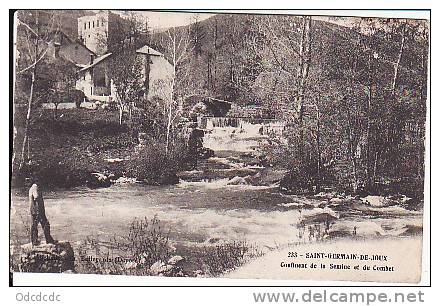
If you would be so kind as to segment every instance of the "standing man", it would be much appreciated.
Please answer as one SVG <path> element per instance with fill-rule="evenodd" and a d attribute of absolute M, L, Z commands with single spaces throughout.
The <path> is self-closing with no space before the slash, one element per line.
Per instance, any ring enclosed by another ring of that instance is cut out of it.
<path fill-rule="evenodd" d="M 30 209 L 32 221 L 31 228 L 31 241 L 32 245 L 38 245 L 38 222 L 42 226 L 45 237 L 46 243 L 53 244 L 57 242 L 53 238 L 50 233 L 50 225 L 48 221 L 45 213 L 45 209 L 42 191 L 39 185 L 37 178 L 33 178 L 33 183 L 29 190 L 29 195 Z"/>

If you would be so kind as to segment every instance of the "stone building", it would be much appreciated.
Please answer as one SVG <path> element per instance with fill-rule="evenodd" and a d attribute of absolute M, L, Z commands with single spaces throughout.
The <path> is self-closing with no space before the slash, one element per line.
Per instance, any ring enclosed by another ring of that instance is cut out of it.
<path fill-rule="evenodd" d="M 111 49 L 112 42 L 117 41 L 118 37 L 123 31 L 120 31 L 125 25 L 123 18 L 116 14 L 108 10 L 104 11 L 101 11 L 94 15 L 90 16 L 85 16 L 78 18 L 78 34 L 79 40 L 83 42 L 84 45 L 98 55 L 103 55 L 110 51 Z"/>
<path fill-rule="evenodd" d="M 87 49 L 91 50 L 93 54 L 90 55 L 86 65 L 82 65 L 78 73 L 78 79 L 76 83 L 76 89 L 83 91 L 89 100 L 96 100 L 104 102 L 116 101 L 116 90 L 113 85 L 111 72 L 108 68 L 111 58 L 117 53 L 112 53 L 113 47 L 122 41 L 127 38 L 119 36 L 126 32 L 127 22 L 120 16 L 110 11 L 101 11 L 91 16 L 86 16 L 78 18 L 78 40 L 82 42 Z M 172 98 L 171 87 L 170 85 L 173 71 L 172 67 L 163 54 L 146 45 L 136 50 L 136 55 L 142 63 L 142 77 L 147 99 L 158 98 L 165 100 Z"/>
<path fill-rule="evenodd" d="M 172 65 L 166 59 L 163 54 L 146 45 L 136 51 L 137 58 L 141 61 L 142 69 L 142 79 L 147 99 L 156 99 L 167 100 L 172 97 L 171 84 L 173 69 Z M 112 82 L 112 76 L 108 66 L 113 53 L 108 53 L 92 59 L 89 63 L 80 69 L 78 73 L 78 79 L 76 85 L 76 89 L 83 91 L 89 100 L 94 100 L 106 102 L 116 101 L 116 90 Z"/>
<path fill-rule="evenodd" d="M 90 63 L 91 59 L 95 57 L 95 53 L 82 44 L 80 41 L 71 39 L 62 31 L 58 31 L 58 32 L 54 34 L 54 39 L 49 43 L 48 50 L 48 55 L 50 59 L 62 58 L 74 64 L 79 67 L 83 67 Z"/>
<path fill-rule="evenodd" d="M 146 45 L 136 51 L 137 55 L 141 59 L 143 70 L 142 72 L 145 90 L 148 99 L 161 98 L 159 99 L 166 100 L 172 98 L 171 86 L 170 84 L 173 72 L 173 67 L 164 56 L 163 54 Z"/>
<path fill-rule="evenodd" d="M 108 60 L 112 54 L 108 53 L 96 58 L 91 58 L 90 62 L 79 70 L 78 74 L 78 78 L 76 82 L 76 89 L 83 91 L 86 97 L 90 100 L 94 100 L 108 103 L 115 99 L 116 94 L 115 91 L 114 86 L 112 86 L 111 76 L 108 67 Z"/>

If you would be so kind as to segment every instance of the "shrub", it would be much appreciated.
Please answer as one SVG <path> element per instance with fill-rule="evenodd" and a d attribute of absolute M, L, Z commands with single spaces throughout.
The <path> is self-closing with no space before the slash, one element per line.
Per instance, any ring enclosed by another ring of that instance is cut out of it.
<path fill-rule="evenodd" d="M 80 165 L 81 161 L 75 158 L 72 159 L 67 156 L 56 154 L 48 154 L 47 157 L 43 155 L 37 159 L 31 164 L 24 168 L 21 174 L 24 177 L 29 177 L 33 174 L 37 174 L 40 180 L 42 185 L 48 188 L 57 187 L 72 187 L 84 184 L 89 177 L 92 170 Z"/>
<path fill-rule="evenodd" d="M 177 172 L 185 168 L 187 164 L 188 156 L 186 145 L 181 142 L 171 146 L 167 155 L 166 153 L 165 144 L 151 138 L 150 141 L 138 149 L 127 163 L 126 175 L 143 181 L 150 184 L 173 184 L 178 182 Z"/>
<path fill-rule="evenodd" d="M 125 238 L 126 244 L 125 246 L 132 258 L 141 258 L 144 265 L 149 267 L 158 260 L 166 261 L 170 257 L 171 251 L 169 243 L 169 232 L 164 232 L 156 216 L 149 221 L 147 218 L 139 220 L 140 219 L 135 219 L 131 222 L 128 234 Z"/>
<path fill-rule="evenodd" d="M 204 267 L 206 273 L 211 276 L 217 276 L 240 266 L 249 260 L 261 256 L 263 254 L 256 246 L 248 244 L 246 241 L 234 241 L 230 242 L 227 242 L 213 246 L 203 247 L 197 255 L 198 257 L 200 267 Z"/>
<path fill-rule="evenodd" d="M 106 240 L 102 238 L 90 237 L 77 246 L 75 263 L 76 263 L 75 271 L 79 273 L 86 273 L 120 275 L 151 275 L 150 267 L 157 262 L 166 262 L 174 255 L 175 249 L 170 243 L 169 231 L 164 230 L 159 219 L 155 217 L 151 219 L 135 219 L 131 221 L 126 235 L 118 236 Z M 231 241 L 209 246 L 191 246 L 187 252 L 186 259 L 189 263 L 177 274 L 165 274 L 169 276 L 182 276 L 189 275 L 196 276 L 202 274 L 209 276 L 218 276 L 242 265 L 252 259 L 264 255 L 261 250 L 245 241 Z M 121 258 L 126 260 L 115 261 L 114 258 Z M 102 260 L 108 258 L 113 260 Z"/>
<path fill-rule="evenodd" d="M 69 103 L 73 102 L 74 104 L 75 102 L 76 108 L 80 108 L 82 102 L 87 100 L 87 98 L 84 93 L 80 90 L 76 90 L 76 89 L 68 92 L 62 93 L 60 95 L 64 97 L 63 102 Z"/>
<path fill-rule="evenodd" d="M 89 237 L 78 246 L 76 262 L 76 271 L 80 273 L 111 274 L 112 275 L 124 274 L 135 275 L 149 275 L 149 267 L 154 263 L 158 261 L 162 261 L 166 262 L 170 257 L 173 250 L 169 241 L 169 233 L 163 230 L 157 217 L 148 220 L 147 218 L 141 219 L 133 219 L 129 226 L 127 234 L 118 238 L 115 236 L 109 241 L 105 241 L 93 237 Z M 89 260 L 90 257 L 97 260 Z M 102 260 L 108 258 L 112 260 Z M 123 260 L 116 260 L 118 258 Z"/>

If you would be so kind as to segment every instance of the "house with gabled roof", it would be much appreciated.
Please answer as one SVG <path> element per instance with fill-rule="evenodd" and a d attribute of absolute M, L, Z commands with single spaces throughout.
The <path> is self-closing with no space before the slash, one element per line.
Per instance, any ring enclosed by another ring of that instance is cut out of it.
<path fill-rule="evenodd" d="M 108 50 L 115 27 L 119 24 L 123 23 L 121 18 L 108 11 L 101 11 L 94 15 L 82 17 L 78 19 L 78 41 L 85 44 L 84 48 L 88 49 L 88 59 L 84 60 L 83 55 L 81 55 L 81 64 L 75 57 L 75 60 L 79 68 L 76 89 L 83 91 L 86 96 L 89 100 L 96 100 L 109 103 L 116 100 L 116 91 L 113 84 L 111 74 L 108 65 L 113 54 L 105 50 Z M 142 64 L 142 75 L 146 99 L 159 98 L 163 100 L 169 99 L 171 96 L 170 80 L 173 72 L 172 66 L 166 59 L 163 54 L 147 45 L 146 45 L 134 51 Z"/>
<path fill-rule="evenodd" d="M 54 61 L 62 60 L 74 65 L 77 72 L 77 81 L 72 85 L 75 89 L 83 91 L 86 97 L 90 100 L 95 100 L 108 101 L 112 95 L 111 88 L 111 79 L 109 75 L 106 62 L 111 53 L 106 54 L 99 56 L 87 47 L 79 40 L 74 40 L 61 31 L 57 31 L 54 35 L 54 39 L 50 42 L 47 54 L 49 61 Z"/>
<path fill-rule="evenodd" d="M 112 84 L 111 77 L 108 66 L 108 61 L 112 54 L 111 52 L 97 57 L 92 57 L 89 63 L 80 68 L 76 84 L 76 89 L 83 91 L 86 96 L 89 100 L 95 100 L 108 103 L 115 99 L 115 90 Z"/>
<path fill-rule="evenodd" d="M 163 54 L 146 45 L 136 50 L 136 55 L 140 60 L 142 68 L 142 75 L 146 99 L 154 99 L 158 98 L 164 100 L 171 98 L 170 80 L 172 75 L 172 65 L 166 59 Z M 111 74 L 108 67 L 109 61 L 113 53 L 108 53 L 92 59 L 88 64 L 83 66 L 78 72 L 78 79 L 76 85 L 76 89 L 83 91 L 89 100 L 95 100 L 109 103 L 116 100 L 116 90 L 113 85 Z"/>
<path fill-rule="evenodd" d="M 81 68 L 90 63 L 91 58 L 95 57 L 97 55 L 80 42 L 82 41 L 72 39 L 62 31 L 58 31 L 54 34 L 54 38 L 49 44 L 48 48 L 48 52 L 49 59 L 61 58 L 74 64 L 79 68 Z"/>
<path fill-rule="evenodd" d="M 163 100 L 169 99 L 171 96 L 171 88 L 170 83 L 173 71 L 173 67 L 164 56 L 163 54 L 147 45 L 135 50 L 142 63 L 143 70 L 144 84 L 147 99 L 159 98 Z"/>

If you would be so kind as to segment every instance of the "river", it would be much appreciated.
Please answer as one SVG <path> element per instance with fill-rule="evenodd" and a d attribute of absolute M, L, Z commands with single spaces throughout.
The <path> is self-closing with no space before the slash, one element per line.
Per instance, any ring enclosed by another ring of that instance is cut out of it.
<path fill-rule="evenodd" d="M 355 235 L 363 237 L 398 236 L 408 234 L 408 228 L 422 228 L 422 211 L 410 211 L 398 206 L 376 208 L 360 204 L 344 211 L 322 206 L 323 200 L 318 198 L 289 195 L 282 194 L 276 185 L 261 186 L 249 184 L 244 178 L 252 177 L 264 169 L 252 153 L 267 137 L 259 124 L 232 127 L 222 124 L 216 125 L 211 123 L 210 128 L 205 135 L 204 145 L 215 150 L 215 156 L 200 162 L 195 170 L 181 173 L 180 184 L 168 186 L 147 186 L 139 184 L 115 184 L 108 188 L 93 189 L 83 188 L 45 192 L 46 211 L 55 239 L 76 242 L 84 240 L 88 236 L 108 237 L 125 234 L 132 218 L 156 217 L 163 222 L 163 227 L 170 230 L 171 241 L 177 245 L 187 246 L 209 244 L 220 241 L 245 240 L 265 250 L 301 240 L 310 240 L 310 235 L 302 233 L 298 223 L 305 216 L 317 215 L 327 213 L 338 219 L 332 226 L 334 232 L 352 233 L 356 226 Z M 28 202 L 25 196 L 13 193 L 11 215 L 11 239 L 19 243 L 27 243 L 29 238 L 26 230 L 29 226 Z"/>

